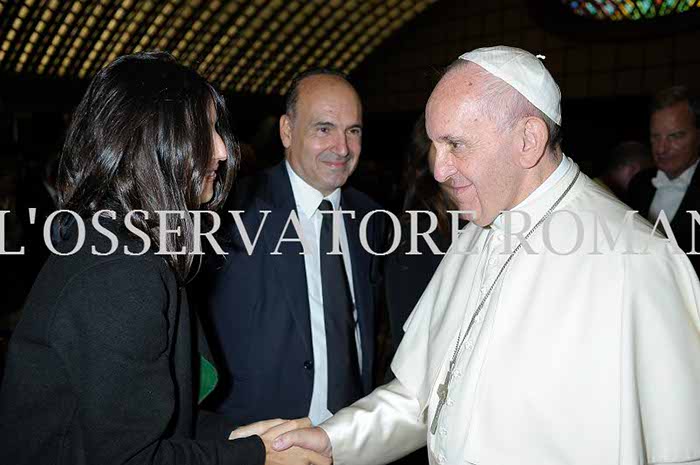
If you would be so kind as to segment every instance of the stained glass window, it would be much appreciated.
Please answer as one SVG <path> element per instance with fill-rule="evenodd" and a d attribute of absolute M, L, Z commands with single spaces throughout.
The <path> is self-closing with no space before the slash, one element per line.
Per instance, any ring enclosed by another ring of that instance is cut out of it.
<path fill-rule="evenodd" d="M 562 0 L 575 14 L 600 20 L 611 20 L 615 21 L 626 20 L 637 20 L 650 19 L 695 10 L 700 11 L 700 0 L 591 0 L 587 1 L 573 0 Z"/>

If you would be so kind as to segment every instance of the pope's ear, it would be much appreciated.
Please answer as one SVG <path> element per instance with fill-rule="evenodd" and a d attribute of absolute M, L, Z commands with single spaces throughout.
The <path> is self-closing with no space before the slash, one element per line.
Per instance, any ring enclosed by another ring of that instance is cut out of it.
<path fill-rule="evenodd" d="M 291 146 L 292 140 L 292 123 L 291 119 L 287 114 L 283 114 L 280 118 L 279 125 L 280 138 L 285 149 L 287 149 Z"/>
<path fill-rule="evenodd" d="M 519 127 L 519 163 L 524 169 L 529 169 L 537 165 L 541 158 L 546 152 L 547 145 L 549 141 L 549 131 L 547 125 L 542 119 L 535 117 L 528 117 L 522 121 Z"/>

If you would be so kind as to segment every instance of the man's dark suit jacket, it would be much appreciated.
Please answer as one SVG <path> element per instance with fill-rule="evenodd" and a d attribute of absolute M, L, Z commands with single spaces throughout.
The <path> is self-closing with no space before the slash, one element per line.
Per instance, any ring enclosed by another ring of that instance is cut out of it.
<path fill-rule="evenodd" d="M 226 229 L 234 236 L 224 248 L 228 255 L 222 268 L 215 271 L 203 290 L 208 296 L 209 317 L 222 360 L 218 360 L 218 366 L 227 366 L 229 374 L 228 386 L 213 395 L 220 399 L 214 407 L 240 425 L 269 418 L 296 418 L 308 415 L 313 390 L 314 364 L 310 322 L 310 312 L 304 260 L 299 242 L 283 242 L 279 249 L 280 255 L 272 255 L 291 213 L 296 207 L 286 166 L 284 162 L 258 175 L 240 182 L 228 210 L 243 210 L 242 219 L 249 236 L 253 239 L 261 225 L 262 211 L 270 211 L 253 253 L 248 254 L 235 227 L 229 224 Z M 355 221 L 344 216 L 352 269 L 355 302 L 361 334 L 363 391 L 368 394 L 373 386 L 373 368 L 375 352 L 375 309 L 377 298 L 376 257 L 362 249 L 359 237 L 360 220 L 369 212 L 380 207 L 368 197 L 352 188 L 342 188 L 341 209 L 356 211 Z M 367 240 L 373 251 L 382 252 L 382 212 L 372 216 L 368 223 Z M 285 232 L 288 239 L 297 236 L 291 223 Z"/>
<path fill-rule="evenodd" d="M 680 248 L 687 253 L 692 249 L 692 217 L 687 211 L 700 211 L 700 168 L 694 174 L 678 209 L 671 223 L 671 229 Z M 628 199 L 631 207 L 638 211 L 641 216 L 647 218 L 656 190 L 651 181 L 655 177 L 657 170 L 653 168 L 641 172 L 634 177 L 630 183 Z M 698 275 L 700 272 L 700 255 L 687 255 Z M 700 251 L 700 224 L 698 228 L 695 250 Z"/>
<path fill-rule="evenodd" d="M 11 338 L 6 369 L 0 393 L 0 464 L 24 464 L 79 465 L 155 464 L 262 465 L 265 460 L 265 447 L 258 436 L 230 442 L 227 436 L 234 425 L 216 414 L 197 414 L 200 353 L 207 354 L 206 344 L 197 328 L 196 318 L 189 310 L 183 288 L 179 286 L 172 271 L 163 259 L 150 253 L 140 256 L 127 256 L 120 252 L 125 244 L 133 251 L 140 251 L 143 244 L 117 232 L 120 248 L 111 256 L 96 256 L 91 253 L 91 244 L 103 252 L 110 249 L 109 241 L 92 229 L 88 220 L 85 245 L 76 254 L 68 256 L 51 255 L 39 275 L 24 307 L 22 318 Z M 71 250 L 75 241 L 73 236 L 58 248 L 64 252 Z"/>

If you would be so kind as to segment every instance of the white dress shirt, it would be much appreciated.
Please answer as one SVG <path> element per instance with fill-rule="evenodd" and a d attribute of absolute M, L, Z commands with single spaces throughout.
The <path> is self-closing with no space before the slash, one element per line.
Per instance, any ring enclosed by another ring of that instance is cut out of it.
<path fill-rule="evenodd" d="M 313 248 L 312 253 L 304 253 L 304 258 L 310 313 L 310 320 L 314 362 L 314 379 L 312 396 L 309 413 L 309 417 L 314 425 L 321 423 L 332 415 L 327 406 L 328 365 L 322 287 L 320 256 L 319 249 L 320 233 L 323 217 L 318 208 L 325 196 L 298 177 L 287 161 L 286 165 L 289 176 L 303 235 L 307 244 Z M 340 227 L 340 241 L 346 273 L 354 307 L 355 299 L 353 284 L 352 267 L 344 221 L 337 223 Z M 361 374 L 362 360 L 360 329 L 357 323 L 357 311 L 354 310 L 356 344 Z M 340 208 L 341 191 L 340 187 L 325 198 L 332 203 L 334 211 Z"/>
<path fill-rule="evenodd" d="M 667 175 L 659 169 L 656 176 L 652 180 L 652 184 L 656 187 L 656 191 L 649 209 L 649 220 L 654 224 L 662 210 L 665 212 L 669 222 L 671 222 L 676 214 L 697 167 L 698 160 L 679 176 L 673 179 L 669 179 Z"/>

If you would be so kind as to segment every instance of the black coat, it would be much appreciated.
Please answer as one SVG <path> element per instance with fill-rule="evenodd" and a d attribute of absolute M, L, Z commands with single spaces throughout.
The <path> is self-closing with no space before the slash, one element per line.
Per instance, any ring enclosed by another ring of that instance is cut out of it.
<path fill-rule="evenodd" d="M 248 255 L 234 225 L 228 225 L 229 244 L 223 247 L 228 254 L 222 268 L 213 273 L 210 279 L 203 279 L 199 295 L 208 298 L 208 313 L 218 345 L 218 352 L 228 370 L 228 384 L 222 383 L 217 410 L 238 423 L 244 424 L 268 418 L 296 418 L 308 415 L 313 388 L 314 367 L 309 304 L 304 261 L 299 242 L 282 242 L 278 255 L 272 255 L 289 216 L 296 206 L 285 163 L 281 163 L 267 171 L 239 183 L 228 209 L 244 211 L 242 221 L 252 241 L 260 227 L 264 211 L 269 211 L 253 253 Z M 342 188 L 341 208 L 357 212 L 355 221 L 344 216 L 352 267 L 355 300 L 361 334 L 362 360 L 362 380 L 365 394 L 372 390 L 375 347 L 375 310 L 378 291 L 376 257 L 365 251 L 360 243 L 359 224 L 365 214 L 380 207 L 367 196 L 351 188 Z M 377 252 L 382 251 L 382 213 L 373 215 L 367 225 L 367 237 L 370 246 Z M 295 234 L 291 225 L 286 231 L 289 238 Z"/>
<path fill-rule="evenodd" d="M 680 248 L 687 253 L 692 250 L 692 235 L 693 221 L 691 215 L 686 211 L 700 211 L 700 169 L 697 169 L 694 174 L 678 209 L 670 225 L 674 236 Z M 645 170 L 637 174 L 630 182 L 628 200 L 631 207 L 638 211 L 641 216 L 648 218 L 649 210 L 657 189 L 650 183 L 658 171 L 654 168 Z M 700 274 L 700 255 L 687 255 L 691 262 L 697 274 Z M 700 225 L 693 226 L 698 230 L 695 250 L 700 251 Z"/>
<path fill-rule="evenodd" d="M 233 426 L 210 414 L 197 415 L 199 350 L 206 354 L 206 347 L 200 343 L 195 316 L 189 312 L 185 292 L 164 260 L 150 253 L 140 256 L 124 256 L 122 246 L 129 243 L 132 251 L 141 251 L 142 244 L 120 233 L 119 250 L 111 256 L 95 256 L 90 252 L 93 243 L 99 252 L 109 250 L 110 243 L 88 225 L 86 242 L 76 254 L 69 256 L 51 255 L 39 275 L 27 300 L 21 319 L 10 341 L 6 370 L 0 394 L 0 464 L 108 465 L 113 464 L 264 464 L 265 448 L 258 436 L 233 442 L 226 439 Z M 63 250 L 71 250 L 73 241 L 63 242 Z"/>

